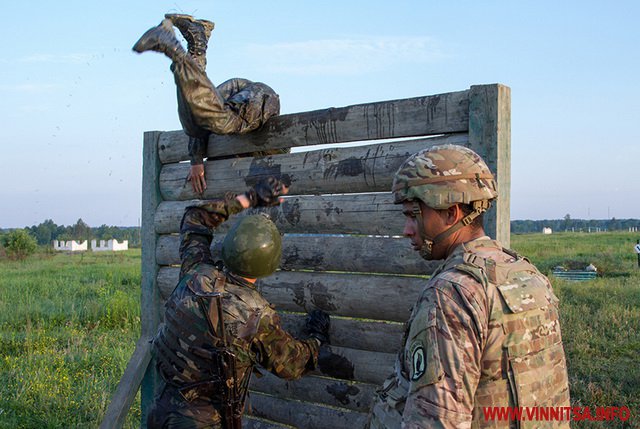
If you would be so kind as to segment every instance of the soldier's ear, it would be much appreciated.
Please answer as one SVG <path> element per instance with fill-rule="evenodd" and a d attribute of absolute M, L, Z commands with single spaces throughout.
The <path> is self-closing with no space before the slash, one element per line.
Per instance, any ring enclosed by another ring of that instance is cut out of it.
<path fill-rule="evenodd" d="M 446 214 L 446 221 L 447 225 L 453 225 L 457 223 L 464 217 L 464 213 L 461 208 L 459 204 L 454 204 L 454 205 L 445 210 Z"/>

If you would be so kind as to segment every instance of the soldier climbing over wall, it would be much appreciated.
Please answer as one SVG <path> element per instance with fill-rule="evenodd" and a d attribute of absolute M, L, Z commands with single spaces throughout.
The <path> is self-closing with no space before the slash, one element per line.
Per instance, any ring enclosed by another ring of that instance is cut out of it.
<path fill-rule="evenodd" d="M 279 96 L 273 89 L 264 83 L 238 78 L 228 80 L 217 87 L 210 81 L 206 73 L 206 53 L 209 39 L 214 26 L 213 22 L 205 20 L 198 20 L 189 15 L 179 14 L 167 14 L 159 26 L 152 28 L 143 34 L 133 47 L 134 52 L 154 51 L 164 54 L 172 60 L 171 68 L 177 88 L 178 113 L 184 131 L 189 137 L 189 150 L 191 166 L 188 177 L 195 192 L 201 194 L 206 188 L 205 172 L 203 160 L 207 155 L 207 147 L 210 134 L 244 134 L 258 129 L 270 118 L 279 114 L 280 108 Z M 174 34 L 173 26 L 177 27 L 188 43 L 186 51 Z M 253 157 L 287 152 L 286 150 L 277 150 L 252 152 Z"/>
<path fill-rule="evenodd" d="M 246 193 L 198 203 L 186 209 L 181 224 L 181 269 L 179 282 L 166 303 L 164 321 L 152 343 L 157 369 L 164 382 L 148 415 L 147 422 L 149 428 L 212 428 L 239 429 L 251 374 L 257 365 L 284 379 L 296 379 L 317 367 L 319 346 L 329 341 L 329 315 L 318 310 L 312 311 L 305 322 L 309 339 L 296 340 L 281 327 L 279 316 L 255 288 L 255 279 L 273 274 L 279 264 L 281 256 L 281 237 L 274 223 L 262 214 L 244 216 L 229 230 L 222 244 L 221 261 L 213 261 L 210 249 L 212 231 L 231 216 L 250 207 L 274 206 L 280 203 L 280 196 L 287 192 L 287 187 L 280 181 L 270 177 L 259 182 Z"/>

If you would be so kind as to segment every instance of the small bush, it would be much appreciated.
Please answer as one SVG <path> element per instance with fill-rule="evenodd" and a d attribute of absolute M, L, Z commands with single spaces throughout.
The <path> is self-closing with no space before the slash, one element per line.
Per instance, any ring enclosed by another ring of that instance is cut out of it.
<path fill-rule="evenodd" d="M 25 229 L 18 229 L 10 232 L 2 237 L 7 256 L 11 259 L 18 260 L 23 260 L 28 256 L 34 253 L 37 248 L 37 240 L 29 234 Z"/>

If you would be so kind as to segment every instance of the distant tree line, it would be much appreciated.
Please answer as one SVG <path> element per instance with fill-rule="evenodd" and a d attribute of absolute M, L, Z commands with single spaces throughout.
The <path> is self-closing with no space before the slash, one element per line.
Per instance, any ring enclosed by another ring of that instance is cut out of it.
<path fill-rule="evenodd" d="M 551 228 L 553 232 L 563 232 L 567 231 L 584 232 L 628 230 L 633 227 L 640 229 L 640 219 L 615 219 L 617 218 L 596 220 L 572 219 L 568 213 L 563 219 L 547 220 L 511 220 L 511 232 L 517 234 L 542 232 L 543 228 Z"/>
<path fill-rule="evenodd" d="M 104 240 L 115 239 L 119 241 L 128 240 L 129 247 L 140 247 L 140 228 L 136 227 L 127 227 L 109 226 L 105 224 L 98 227 L 90 227 L 81 218 L 73 225 L 68 226 L 58 225 L 49 218 L 40 224 L 23 228 L 34 237 L 39 245 L 50 245 L 53 240 L 65 241 L 72 240 L 82 241 L 87 240 Z"/>
<path fill-rule="evenodd" d="M 98 227 L 90 227 L 80 218 L 75 224 L 67 226 L 58 225 L 50 218 L 39 224 L 24 228 L 36 241 L 40 245 L 50 245 L 53 240 L 67 241 L 72 240 L 82 241 L 95 239 L 101 240 L 115 239 L 121 242 L 128 239 L 129 247 L 141 247 L 140 227 L 125 227 L 102 225 Z M 511 232 L 516 234 L 531 233 L 540 233 L 545 227 L 550 228 L 555 232 L 573 231 L 584 232 L 627 230 L 634 227 L 640 229 L 640 219 L 615 219 L 617 218 L 597 220 L 573 219 L 567 214 L 563 219 L 543 220 L 511 220 Z M 7 233 L 11 230 L 0 230 L 0 236 Z"/>

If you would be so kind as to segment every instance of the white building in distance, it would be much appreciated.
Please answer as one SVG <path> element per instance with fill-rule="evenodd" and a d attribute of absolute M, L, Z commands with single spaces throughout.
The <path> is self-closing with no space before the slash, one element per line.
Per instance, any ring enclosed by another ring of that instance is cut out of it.
<path fill-rule="evenodd" d="M 91 240 L 91 247 L 92 251 L 96 252 L 103 251 L 122 251 L 128 249 L 128 240 L 124 240 L 122 243 L 118 243 L 118 241 L 114 239 L 110 239 L 105 242 L 105 240 L 100 240 L 99 247 L 97 244 L 97 240 Z"/>
<path fill-rule="evenodd" d="M 542 231 L 543 234 L 548 235 L 552 234 L 552 229 L 549 227 L 544 227 Z"/>
<path fill-rule="evenodd" d="M 80 243 L 74 240 L 67 241 L 63 241 L 53 240 L 53 246 L 54 250 L 59 251 L 69 251 L 73 252 L 78 251 L 86 251 L 88 246 L 87 240 Z"/>

